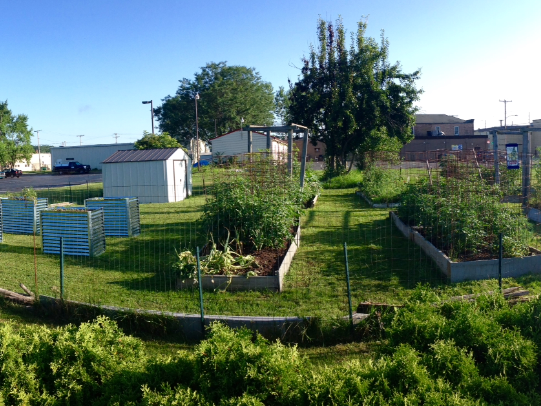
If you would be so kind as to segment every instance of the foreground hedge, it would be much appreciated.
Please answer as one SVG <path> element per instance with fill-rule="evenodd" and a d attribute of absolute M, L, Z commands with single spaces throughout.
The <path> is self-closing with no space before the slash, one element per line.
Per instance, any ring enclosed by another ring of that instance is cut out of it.
<path fill-rule="evenodd" d="M 124 404 L 139 405 L 288 405 L 330 404 L 399 405 L 411 404 L 448 405 L 520 405 L 541 404 L 539 381 L 539 361 L 541 300 L 511 307 L 498 296 L 482 298 L 476 304 L 460 303 L 433 304 L 441 302 L 428 291 L 419 289 L 406 306 L 398 311 L 368 321 L 359 327 L 368 336 L 382 341 L 381 351 L 369 362 L 357 360 L 315 369 L 310 361 L 300 356 L 296 348 L 270 342 L 245 329 L 235 331 L 218 324 L 212 326 L 208 339 L 200 343 L 193 352 L 181 352 L 157 359 L 149 359 L 145 354 L 140 340 L 124 335 L 112 321 L 102 317 L 93 323 L 54 329 L 32 326 L 17 328 L 8 322 L 0 328 L 0 396 L 3 404 L 52 405 Z"/>

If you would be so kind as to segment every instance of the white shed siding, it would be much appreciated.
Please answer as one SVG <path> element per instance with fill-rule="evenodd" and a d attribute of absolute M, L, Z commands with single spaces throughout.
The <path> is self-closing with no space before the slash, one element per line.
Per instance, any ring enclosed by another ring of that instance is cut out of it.
<path fill-rule="evenodd" d="M 191 159 L 180 149 L 167 160 L 107 163 L 103 165 L 103 175 L 104 197 L 138 197 L 140 203 L 163 203 L 179 201 L 192 195 L 191 168 Z M 186 186 L 186 174 L 174 172 L 174 161 L 182 161 L 184 170 L 188 172 L 188 183 Z M 186 190 L 186 193 L 175 193 L 181 190 Z"/>
<path fill-rule="evenodd" d="M 119 150 L 130 150 L 135 149 L 134 143 L 121 143 L 117 144 L 110 144 L 90 145 L 63 147 L 55 147 L 51 148 L 51 159 L 53 167 L 59 159 L 64 163 L 69 162 L 68 159 L 70 158 L 83 164 L 88 165 L 93 169 L 102 169 L 102 162 L 107 158 Z"/>
<path fill-rule="evenodd" d="M 248 131 L 236 131 L 211 140 L 213 154 L 219 153 L 220 155 L 229 156 L 248 153 Z M 259 152 L 267 150 L 267 136 L 259 133 L 253 132 L 252 135 L 252 148 L 253 152 Z M 287 145 L 272 139 L 271 143 L 272 147 L 271 149 L 276 158 L 276 152 L 283 152 L 287 153 Z"/>

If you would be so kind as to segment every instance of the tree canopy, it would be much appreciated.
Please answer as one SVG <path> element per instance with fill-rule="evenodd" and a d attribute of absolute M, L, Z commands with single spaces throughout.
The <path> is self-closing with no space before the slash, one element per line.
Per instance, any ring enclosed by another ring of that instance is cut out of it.
<path fill-rule="evenodd" d="M 420 76 L 420 70 L 409 74 L 403 73 L 399 63 L 391 64 L 388 60 L 389 43 L 382 33 L 380 42 L 366 35 L 367 24 L 363 21 L 359 22 L 356 33 L 352 34 L 350 48 L 346 47 L 346 32 L 340 19 L 335 24 L 319 19 L 317 31 L 319 44 L 317 48 L 312 46 L 309 56 L 302 59 L 303 63 L 300 77 L 294 85 L 290 84 L 290 102 L 289 111 L 292 121 L 308 126 L 312 132 L 312 142 L 321 141 L 326 143 L 329 167 L 333 170 L 344 165 L 348 154 L 361 152 L 370 148 L 377 147 L 379 140 L 385 144 L 390 140 L 398 140 L 403 144 L 411 141 L 416 109 L 413 103 L 418 99 L 421 92 L 415 85 Z"/>
<path fill-rule="evenodd" d="M 26 160 L 30 160 L 34 150 L 31 144 L 32 130 L 28 128 L 28 117 L 23 114 L 15 115 L 9 110 L 7 101 L 0 103 L 0 165 L 13 167 L 17 161 Z"/>
<path fill-rule="evenodd" d="M 136 149 L 143 150 L 150 149 L 173 148 L 177 148 L 182 146 L 166 132 L 159 135 L 154 134 L 144 131 L 142 138 L 136 141 L 134 145 Z"/>
<path fill-rule="evenodd" d="M 214 138 L 215 134 L 219 135 L 240 128 L 242 118 L 245 125 L 253 124 L 262 125 L 272 125 L 273 121 L 274 101 L 274 92 L 271 84 L 263 81 L 255 69 L 242 66 L 227 66 L 226 62 L 210 63 L 201 68 L 201 72 L 196 73 L 193 80 L 185 78 L 180 81 L 180 85 L 174 96 L 165 96 L 162 106 L 153 109 L 159 121 L 160 130 L 167 132 L 183 144 L 187 146 L 188 141 L 196 136 L 195 95 L 199 94 L 198 106 L 199 128 L 199 138 L 203 140 Z"/>

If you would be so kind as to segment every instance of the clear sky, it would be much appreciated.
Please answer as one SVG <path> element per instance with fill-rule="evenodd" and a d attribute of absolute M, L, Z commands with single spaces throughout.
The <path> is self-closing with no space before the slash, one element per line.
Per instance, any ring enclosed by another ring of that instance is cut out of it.
<path fill-rule="evenodd" d="M 142 105 L 140 101 L 153 99 L 155 108 L 165 96 L 175 93 L 180 79 L 192 77 L 200 68 L 210 61 L 253 67 L 276 89 L 297 78 L 301 57 L 307 53 L 311 43 L 316 43 L 316 25 L 318 16 L 333 20 L 342 15 L 346 29 L 353 32 L 362 16 L 368 16 L 368 35 L 378 38 L 382 29 L 390 42 L 390 61 L 400 61 L 406 73 L 421 68 L 423 76 L 418 85 L 425 90 L 419 104 L 422 113 L 442 113 L 475 120 L 475 128 L 497 125 L 504 116 L 504 99 L 512 100 L 507 109 L 508 123 L 527 124 L 529 119 L 541 119 L 541 81 L 539 75 L 541 64 L 541 0 L 453 0 L 368 1 L 362 0 L 261 0 L 257 1 L 119 0 L 0 0 L 0 100 L 8 100 L 10 109 L 17 114 L 26 114 L 33 129 L 40 130 L 40 144 L 60 145 L 64 141 L 67 145 L 115 143 L 114 132 L 119 135 L 118 142 L 132 142 L 141 137 L 144 130 L 151 131 L 149 105 Z"/>

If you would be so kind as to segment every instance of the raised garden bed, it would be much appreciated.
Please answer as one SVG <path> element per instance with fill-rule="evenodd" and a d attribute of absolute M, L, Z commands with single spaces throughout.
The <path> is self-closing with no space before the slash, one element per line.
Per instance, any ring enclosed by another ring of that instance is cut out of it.
<path fill-rule="evenodd" d="M 98 208 L 100 207 L 104 209 L 104 227 L 106 236 L 119 237 L 131 237 L 138 236 L 141 230 L 140 223 L 139 202 L 137 197 L 129 197 L 121 198 L 117 197 L 109 198 L 99 197 L 85 200 L 85 207 L 90 208 Z"/>
<path fill-rule="evenodd" d="M 365 200 L 371 207 L 376 208 L 391 208 L 400 206 L 400 203 L 375 203 L 367 196 L 362 192 L 357 190 L 356 194 Z"/>
<path fill-rule="evenodd" d="M 69 255 L 96 257 L 105 251 L 106 245 L 104 227 L 104 217 L 102 208 L 68 208 L 66 209 L 51 209 L 42 211 L 42 242 L 43 252 L 47 254 L 60 254 L 60 238 L 63 237 L 64 254 Z"/>
<path fill-rule="evenodd" d="M 236 291 L 263 290 L 282 291 L 284 277 L 289 271 L 290 266 L 294 256 L 300 244 L 301 229 L 299 224 L 296 231 L 295 237 L 286 250 L 273 250 L 279 252 L 269 259 L 268 254 L 271 250 L 265 250 L 266 256 L 270 261 L 264 265 L 264 271 L 261 273 L 269 273 L 264 276 L 242 276 L 234 275 L 230 276 L 220 275 L 202 275 L 202 287 L 206 290 L 221 290 Z M 177 278 L 177 289 L 191 289 L 198 285 L 193 279 L 185 279 Z M 261 262 L 256 251 L 253 254 L 259 262 Z M 274 271 L 276 262 L 280 264 L 278 270 Z"/>
<path fill-rule="evenodd" d="M 499 259 L 494 259 L 459 262 L 454 262 L 446 255 L 423 237 L 421 234 L 405 224 L 394 212 L 390 212 L 390 216 L 394 223 L 403 235 L 417 244 L 434 262 L 443 274 L 447 276 L 451 283 L 472 280 L 480 280 L 485 279 L 498 278 Z M 531 256 L 512 258 L 504 258 L 502 261 L 502 277 L 516 277 L 531 273 L 541 273 L 541 251 L 530 248 Z"/>
<path fill-rule="evenodd" d="M 1 202 L 3 218 L 3 233 L 10 234 L 34 234 L 39 235 L 41 230 L 40 219 L 40 213 L 48 207 L 48 199 L 46 198 L 30 199 L 26 200 L 22 198 L 20 199 L 10 199 L 2 198 Z"/>

